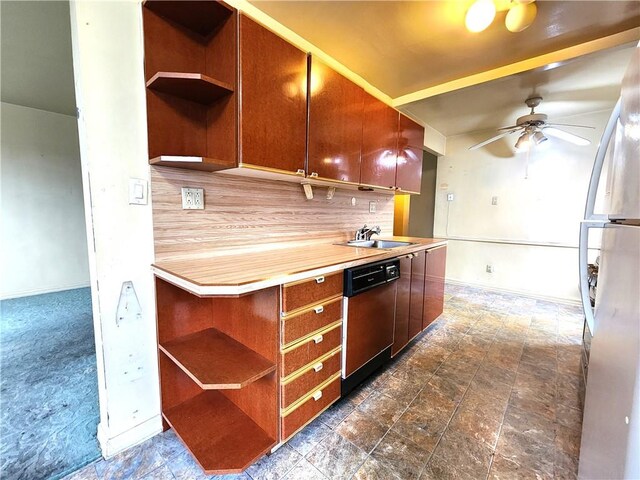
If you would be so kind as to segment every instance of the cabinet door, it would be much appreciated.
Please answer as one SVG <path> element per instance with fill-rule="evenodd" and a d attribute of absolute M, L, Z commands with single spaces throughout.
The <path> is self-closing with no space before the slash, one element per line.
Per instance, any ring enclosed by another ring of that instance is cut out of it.
<path fill-rule="evenodd" d="M 394 333 L 394 341 L 392 351 L 392 355 L 396 355 L 408 343 L 409 337 L 409 316 L 410 304 L 411 282 L 411 258 L 409 255 L 400 258 L 400 278 L 396 281 L 397 287 Z"/>
<path fill-rule="evenodd" d="M 444 284 L 446 264 L 446 245 L 432 249 L 426 251 L 426 259 L 425 291 L 424 300 L 423 329 L 433 322 L 443 312 L 444 302 Z"/>
<path fill-rule="evenodd" d="M 241 100 L 240 129 L 241 163 L 293 172 L 304 169 L 306 150 L 306 103 L 307 57 L 305 53 L 242 14 L 240 23 Z"/>
<path fill-rule="evenodd" d="M 363 89 L 330 68 L 313 56 L 311 62 L 309 94 L 309 103 L 308 162 L 307 173 L 311 176 L 357 184 L 360 179 L 360 155 L 362 139 Z"/>
<path fill-rule="evenodd" d="M 399 112 L 365 92 L 364 97 L 364 109 L 362 143 L 362 149 L 360 177 L 360 183 L 364 185 L 391 188 L 395 186 Z"/>
<path fill-rule="evenodd" d="M 398 153 L 396 169 L 396 187 L 403 191 L 411 193 L 420 193 L 422 170 L 423 145 L 424 141 L 424 128 L 404 115 L 400 114 L 398 136 Z"/>
<path fill-rule="evenodd" d="M 425 268 L 426 256 L 424 250 L 413 254 L 415 255 L 411 262 L 411 289 L 410 298 L 409 321 L 409 332 L 408 336 L 410 340 L 420 333 L 423 329 L 423 311 L 425 283 Z"/>

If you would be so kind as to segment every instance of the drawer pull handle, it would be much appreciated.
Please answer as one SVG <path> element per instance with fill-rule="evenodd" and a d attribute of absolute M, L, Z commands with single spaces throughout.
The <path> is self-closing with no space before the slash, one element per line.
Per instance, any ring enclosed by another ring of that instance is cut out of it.
<path fill-rule="evenodd" d="M 324 282 L 325 281 L 325 277 L 324 276 L 320 276 L 315 278 L 316 283 L 318 283 L 319 284 Z"/>
<path fill-rule="evenodd" d="M 322 313 L 324 311 L 324 307 L 321 305 L 316 307 L 315 306 L 314 311 L 317 315 L 318 314 Z"/>
<path fill-rule="evenodd" d="M 320 362 L 313 366 L 313 368 L 316 373 L 321 371 L 323 368 L 323 364 L 324 363 Z"/>
<path fill-rule="evenodd" d="M 317 401 L 322 398 L 322 391 L 320 390 L 314 393 L 312 398 L 316 401 Z"/>
<path fill-rule="evenodd" d="M 313 339 L 314 343 L 317 344 L 321 343 L 323 340 L 323 335 L 320 334 L 313 337 Z"/>

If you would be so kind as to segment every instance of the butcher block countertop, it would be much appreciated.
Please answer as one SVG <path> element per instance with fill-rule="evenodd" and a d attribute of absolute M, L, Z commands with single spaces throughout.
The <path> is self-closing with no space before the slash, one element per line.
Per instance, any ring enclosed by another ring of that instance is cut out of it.
<path fill-rule="evenodd" d="M 273 286 L 317 276 L 326 275 L 347 268 L 399 256 L 421 250 L 446 245 L 446 240 L 430 238 L 404 237 L 385 237 L 379 239 L 410 242 L 415 243 L 409 246 L 389 249 L 363 248 L 332 244 L 315 244 L 302 247 L 280 248 L 230 255 L 159 262 L 151 266 L 155 275 L 198 296 L 210 296 L 217 295 L 236 296 Z"/>

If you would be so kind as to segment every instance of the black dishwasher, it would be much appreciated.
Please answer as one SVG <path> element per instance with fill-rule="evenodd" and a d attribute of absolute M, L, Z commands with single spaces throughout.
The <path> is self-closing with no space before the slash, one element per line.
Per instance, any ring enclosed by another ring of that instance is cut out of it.
<path fill-rule="evenodd" d="M 344 289 L 343 316 L 344 322 L 342 376 L 342 395 L 345 395 L 364 380 L 374 371 L 391 358 L 391 347 L 393 342 L 396 290 L 395 280 L 400 277 L 400 261 L 395 259 L 372 263 L 345 270 L 344 277 Z"/>

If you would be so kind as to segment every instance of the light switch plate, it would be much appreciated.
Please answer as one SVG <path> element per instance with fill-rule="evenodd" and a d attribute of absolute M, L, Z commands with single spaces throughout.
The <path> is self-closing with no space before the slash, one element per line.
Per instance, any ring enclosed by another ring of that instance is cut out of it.
<path fill-rule="evenodd" d="M 376 213 L 376 202 L 372 201 L 370 201 L 369 204 L 369 213 Z"/>
<path fill-rule="evenodd" d="M 452 201 L 454 200 L 454 194 L 452 193 L 448 193 L 447 196 L 447 201 L 451 202 Z"/>
<path fill-rule="evenodd" d="M 135 178 L 129 178 L 129 204 L 136 205 L 146 205 L 148 202 L 148 183 L 146 180 Z"/>
<path fill-rule="evenodd" d="M 204 209 L 204 189 L 202 188 L 182 187 L 181 191 L 182 193 L 182 209 Z"/>

